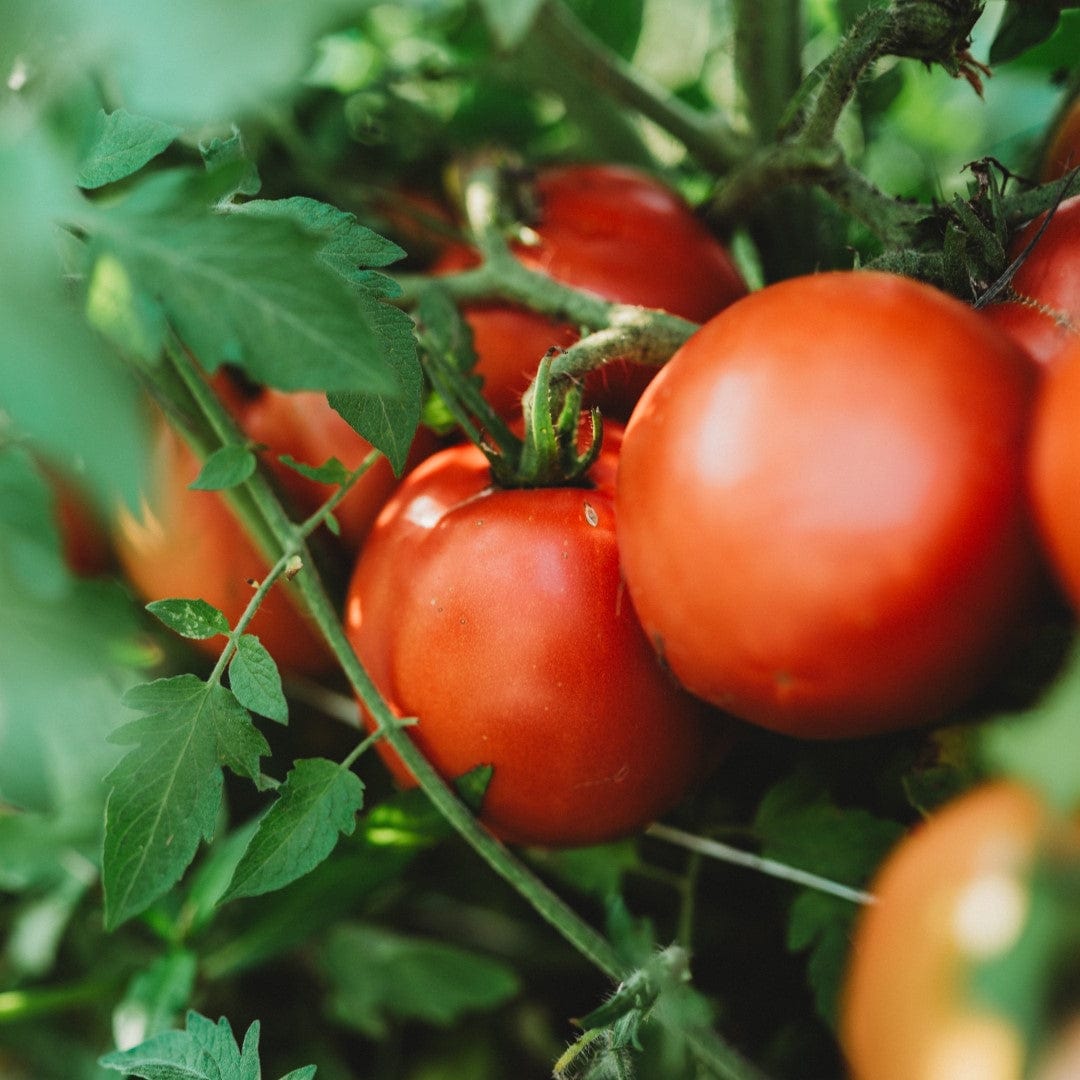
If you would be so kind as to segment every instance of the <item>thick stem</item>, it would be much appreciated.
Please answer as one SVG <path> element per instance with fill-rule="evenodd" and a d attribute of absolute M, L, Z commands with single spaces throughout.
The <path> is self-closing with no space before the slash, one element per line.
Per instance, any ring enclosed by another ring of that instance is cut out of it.
<path fill-rule="evenodd" d="M 735 54 L 737 77 L 756 142 L 760 145 L 772 142 L 786 107 L 801 83 L 802 17 L 802 0 L 734 0 Z"/>

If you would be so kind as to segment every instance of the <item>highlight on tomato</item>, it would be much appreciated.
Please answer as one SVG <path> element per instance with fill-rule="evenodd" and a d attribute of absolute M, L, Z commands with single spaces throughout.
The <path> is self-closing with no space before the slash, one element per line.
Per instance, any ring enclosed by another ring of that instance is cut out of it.
<path fill-rule="evenodd" d="M 1043 573 L 1029 518 L 1025 481 L 1026 444 L 1039 372 L 1017 347 L 964 304 L 924 284 L 878 272 L 850 270 L 792 279 L 751 294 L 709 322 L 680 349 L 646 391 L 630 419 L 620 459 L 617 492 L 618 539 L 627 589 L 649 638 L 672 672 L 691 692 L 745 720 L 791 735 L 812 738 L 863 736 L 943 719 L 968 702 L 992 677 Z"/>
<path fill-rule="evenodd" d="M 1058 354 L 1071 343 L 1080 340 L 1080 195 L 1065 201 L 1052 212 L 1048 223 L 1041 217 L 1031 222 L 1017 233 L 1009 249 L 1010 260 L 1015 259 L 1033 245 L 1013 277 L 1008 295 L 983 309 L 985 316 L 1027 350 L 1034 359 L 1042 363 L 1051 363 Z"/>
<path fill-rule="evenodd" d="M 396 715 L 420 719 L 408 732 L 442 776 L 451 780 L 481 765 L 494 767 L 480 816 L 506 842 L 552 846 L 590 845 L 634 833 L 674 806 L 701 778 L 732 736 L 729 723 L 675 684 L 654 654 L 624 593 L 615 536 L 614 479 L 619 430 L 608 424 L 601 453 L 582 482 L 572 486 L 508 489 L 493 486 L 489 461 L 474 444 L 445 448 L 417 466 L 386 505 L 362 550 L 348 593 L 344 618 L 349 641 Z M 396 779 L 406 787 L 415 782 L 391 747 L 380 741 L 379 749 Z"/>
<path fill-rule="evenodd" d="M 706 320 L 746 292 L 746 285 L 723 245 L 710 232 L 678 194 L 647 173 L 624 166 L 576 164 L 539 169 L 534 182 L 535 219 L 529 222 L 534 242 L 513 244 L 513 255 L 528 268 L 542 271 L 565 284 L 590 291 L 607 300 L 656 308 L 696 322 Z M 486 397 L 500 414 L 509 418 L 519 413 L 521 395 L 534 377 L 538 361 L 551 346 L 566 348 L 579 338 L 576 327 L 506 303 L 469 304 L 463 312 L 472 332 Z M 623 420 L 653 374 L 651 369 L 615 361 L 588 378 L 586 404 L 598 404 L 606 415 Z M 459 245 L 448 249 L 432 270 L 437 274 L 468 268 L 478 260 L 474 251 Z"/>
<path fill-rule="evenodd" d="M 1021 941 L 1031 919 L 1040 917 L 1036 889 L 1047 887 L 1037 876 L 1048 867 L 1073 873 L 1080 864 L 1080 822 L 1057 818 L 1033 791 L 1007 780 L 983 783 L 943 806 L 906 836 L 886 859 L 870 889 L 875 901 L 863 910 L 855 928 L 841 1001 L 840 1037 L 854 1080 L 1017 1080 L 1065 1080 L 1080 1074 L 1080 1004 L 1074 1000 L 1041 1046 L 1027 1046 L 1022 1032 L 1008 1016 L 978 995 L 978 967 L 1000 961 Z M 1050 982 L 1069 972 L 1051 971 Z"/>

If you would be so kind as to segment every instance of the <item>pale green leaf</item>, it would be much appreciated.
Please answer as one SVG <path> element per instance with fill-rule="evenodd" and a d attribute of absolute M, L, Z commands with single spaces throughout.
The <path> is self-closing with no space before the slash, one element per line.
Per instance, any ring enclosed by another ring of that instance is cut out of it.
<path fill-rule="evenodd" d="M 250 634 L 243 634 L 238 641 L 236 651 L 229 665 L 230 686 L 237 699 L 244 707 L 279 723 L 288 723 L 288 705 L 283 692 L 281 678 L 276 663 L 257 637 Z"/>
<path fill-rule="evenodd" d="M 99 115 L 94 134 L 94 140 L 81 161 L 77 182 L 81 187 L 89 189 L 97 188 L 133 174 L 168 147 L 181 133 L 181 129 L 151 117 L 134 115 L 121 108 L 107 114 L 102 110 Z"/>
<path fill-rule="evenodd" d="M 230 630 L 228 621 L 220 610 L 203 599 L 166 599 L 154 601 L 146 604 L 146 609 L 168 627 L 178 634 L 186 638 L 199 640 L 208 639 L 220 634 L 228 634 Z"/>
<path fill-rule="evenodd" d="M 255 471 L 257 464 L 256 456 L 249 447 L 242 445 L 229 445 L 218 448 L 204 462 L 197 477 L 189 486 L 192 490 L 220 490 L 233 487 L 246 481 Z"/>
<path fill-rule="evenodd" d="M 262 819 L 260 826 L 238 867 L 224 899 L 260 894 L 280 888 L 309 872 L 332 852 L 341 834 L 349 835 L 355 830 L 357 812 L 362 808 L 364 786 L 353 772 L 325 759 L 303 759 L 296 762 L 279 791 L 278 799 Z"/>

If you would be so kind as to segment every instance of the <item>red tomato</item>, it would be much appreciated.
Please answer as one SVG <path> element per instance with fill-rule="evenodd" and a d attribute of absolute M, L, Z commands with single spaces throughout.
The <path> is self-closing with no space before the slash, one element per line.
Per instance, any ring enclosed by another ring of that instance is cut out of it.
<path fill-rule="evenodd" d="M 1020 344 L 1039 362 L 1050 362 L 1069 343 L 1080 338 L 1080 196 L 1062 202 L 1034 247 L 1012 279 L 1012 290 L 1017 299 L 993 303 L 983 310 L 986 317 Z M 1010 248 L 1010 258 L 1016 258 L 1031 242 L 1042 222 L 1041 218 L 1019 231 Z"/>
<path fill-rule="evenodd" d="M 1040 179 L 1045 182 L 1056 179 L 1080 165 L 1080 99 L 1077 99 L 1066 113 L 1053 135 L 1046 153 L 1041 171 Z"/>
<path fill-rule="evenodd" d="M 1037 372 L 1018 349 L 963 304 L 927 286 L 888 274 L 859 271 L 795 278 L 753 293 L 704 326 L 671 360 L 640 400 L 627 429 L 618 478 L 619 543 L 627 585 L 644 628 L 678 679 L 692 692 L 742 718 L 782 732 L 813 738 L 865 735 L 943 718 L 980 687 L 1002 651 L 1003 641 L 1039 576 L 1024 494 L 1024 449 Z"/>
<path fill-rule="evenodd" d="M 325 394 L 313 391 L 285 392 L 267 388 L 241 407 L 240 424 L 251 439 L 268 447 L 267 463 L 284 491 L 293 499 L 300 514 L 311 514 L 331 495 L 332 488 L 307 479 L 278 460 L 279 455 L 288 454 L 301 463 L 318 466 L 335 456 L 350 470 L 358 468 L 373 448 L 328 404 Z M 335 510 L 342 540 L 350 552 L 357 551 L 379 511 L 398 483 L 387 460 L 382 457 L 356 484 Z M 419 460 L 431 449 L 430 437 L 425 428 L 420 430 L 414 448 L 412 462 Z"/>
<path fill-rule="evenodd" d="M 696 322 L 706 320 L 747 291 L 744 283 L 724 248 L 678 195 L 645 173 L 609 165 L 570 165 L 541 170 L 534 185 L 539 217 L 533 226 L 539 242 L 532 246 L 514 245 L 514 254 L 528 268 L 544 271 L 560 282 L 596 293 L 607 300 L 658 308 Z M 488 399 L 503 416 L 517 415 L 521 398 L 546 350 L 553 345 L 565 348 L 579 338 L 576 328 L 506 304 L 477 304 L 465 309 Z M 589 379 L 590 400 L 612 416 L 624 418 L 654 371 L 616 362 Z M 457 246 L 446 253 L 433 270 L 442 274 L 475 264 L 475 253 Z"/>
<path fill-rule="evenodd" d="M 52 488 L 54 496 L 54 513 L 60 537 L 62 553 L 66 564 L 73 573 L 81 577 L 93 577 L 105 573 L 112 564 L 112 553 L 107 530 L 89 497 L 76 480 L 64 471 L 51 465 L 41 465 L 42 471 Z"/>
<path fill-rule="evenodd" d="M 1015 1080 L 1026 1076 L 1022 1036 L 1007 1018 L 972 999 L 965 981 L 974 964 L 993 960 L 1013 946 L 1025 925 L 1031 905 L 1031 873 L 1036 853 L 1045 843 L 1065 864 L 1080 865 L 1080 827 L 1055 821 L 1033 792 L 1012 783 L 994 782 L 975 789 L 944 807 L 902 840 L 886 860 L 871 888 L 877 902 L 864 909 L 853 939 L 841 1007 L 840 1036 L 855 1080 Z M 1075 1033 L 1067 1033 L 1035 1070 L 1039 1080 L 1062 1080 L 1079 1075 L 1080 1052 Z M 1080 1009 L 1071 1023 L 1080 1025 Z"/>
<path fill-rule="evenodd" d="M 270 566 L 241 528 L 224 497 L 218 492 L 192 491 L 188 486 L 200 472 L 199 460 L 164 421 L 159 426 L 151 469 L 157 486 L 137 517 L 122 508 L 117 517 L 114 541 L 120 565 L 133 588 L 147 601 L 166 598 L 203 598 L 221 610 L 234 625 L 253 596 L 252 580 L 261 580 Z M 271 590 L 250 625 L 282 669 L 305 674 L 318 674 L 333 667 L 333 658 L 302 611 L 291 586 L 280 582 Z M 193 643 L 211 655 L 218 655 L 224 643 L 222 637 Z"/>
<path fill-rule="evenodd" d="M 1080 514 L 1076 511 L 1080 500 L 1080 341 L 1060 355 L 1044 380 L 1036 407 L 1029 465 L 1031 490 L 1040 532 L 1052 562 L 1075 606 L 1080 610 Z"/>
<path fill-rule="evenodd" d="M 472 445 L 452 447 L 430 457 L 410 474 L 380 515 L 358 562 L 346 603 L 346 628 L 356 652 L 397 715 L 420 717 L 411 734 L 440 774 L 452 779 L 480 765 L 494 766 L 481 817 L 508 842 L 563 846 L 597 843 L 635 832 L 672 807 L 700 777 L 728 732 L 726 723 L 675 685 L 657 661 L 622 591 L 614 529 L 613 490 L 617 431 L 609 427 L 603 452 L 590 475 L 593 487 L 532 490 L 495 490 L 485 456 Z M 414 781 L 392 749 L 378 745 L 397 780 L 407 786 Z"/>

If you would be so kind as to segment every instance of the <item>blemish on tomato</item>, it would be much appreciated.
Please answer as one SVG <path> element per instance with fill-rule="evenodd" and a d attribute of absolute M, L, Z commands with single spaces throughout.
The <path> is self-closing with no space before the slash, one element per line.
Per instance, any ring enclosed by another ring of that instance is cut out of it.
<path fill-rule="evenodd" d="M 596 510 L 588 501 L 584 501 L 584 516 L 586 521 L 589 526 L 594 528 L 598 526 L 599 518 Z"/>

